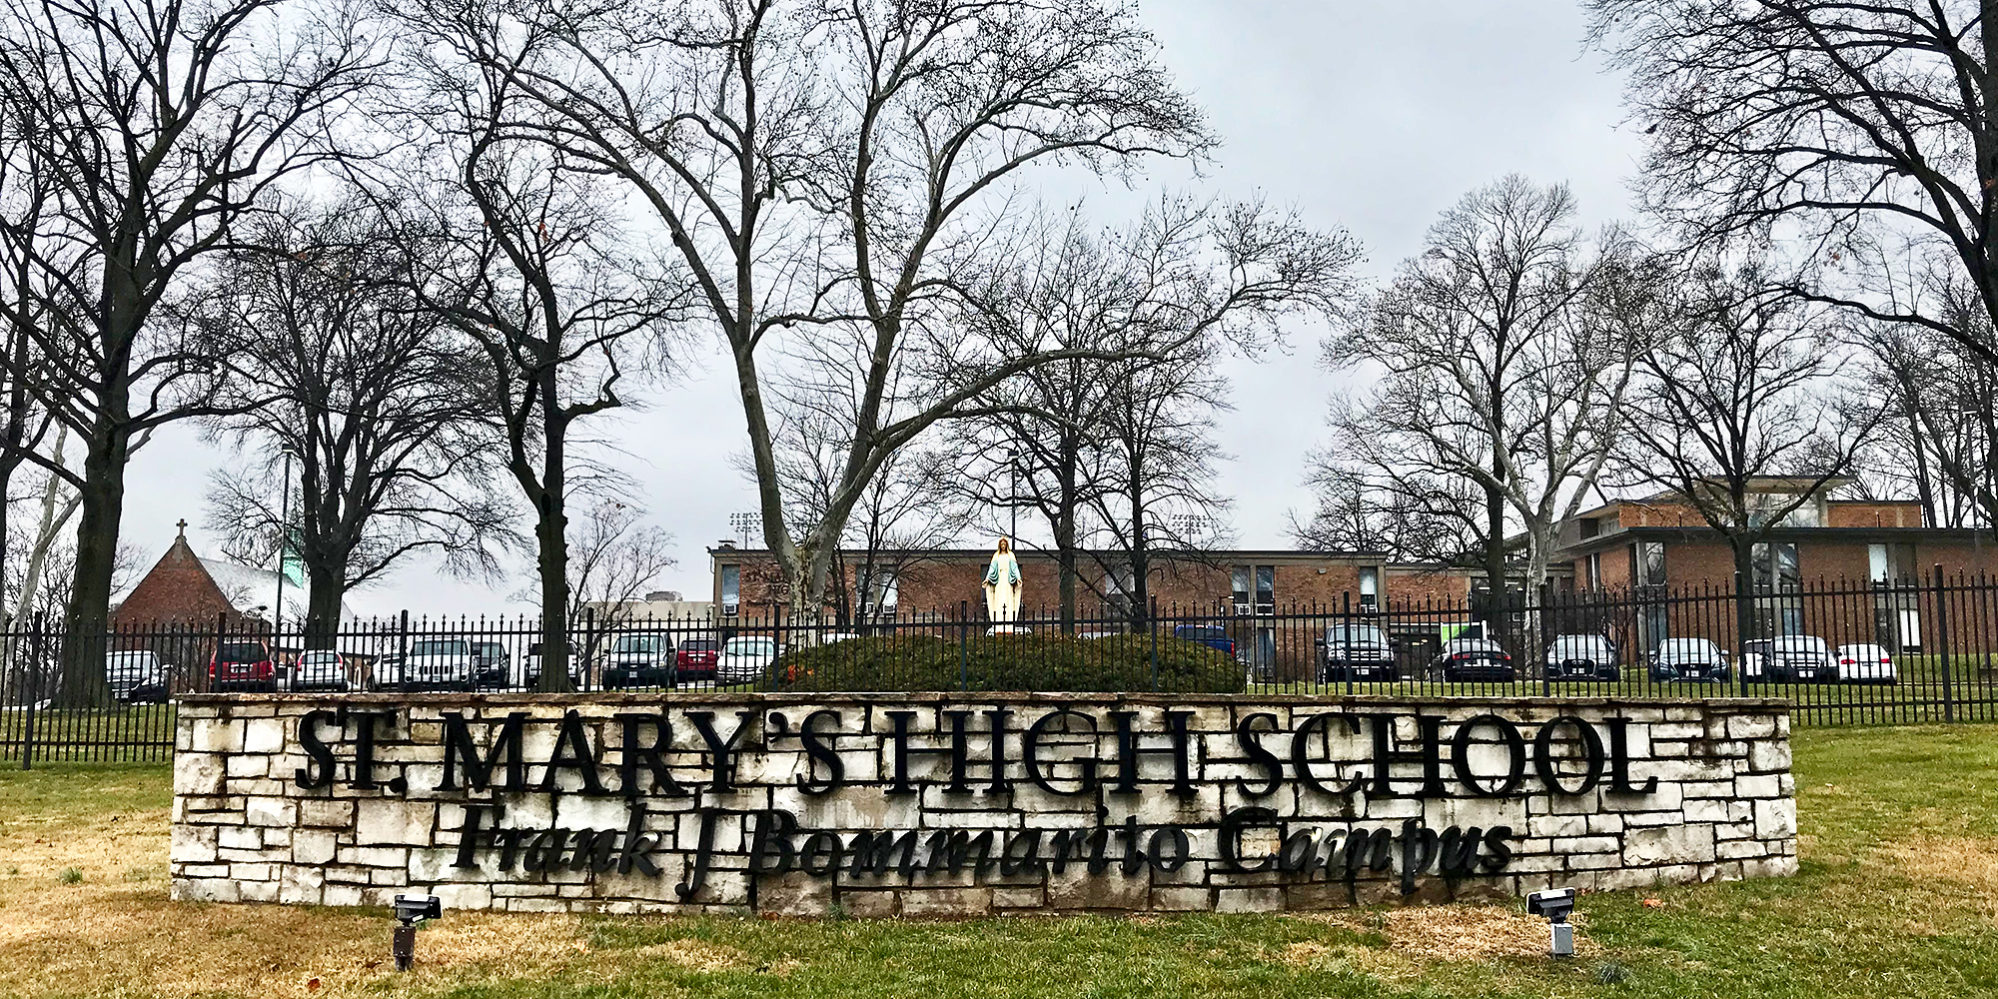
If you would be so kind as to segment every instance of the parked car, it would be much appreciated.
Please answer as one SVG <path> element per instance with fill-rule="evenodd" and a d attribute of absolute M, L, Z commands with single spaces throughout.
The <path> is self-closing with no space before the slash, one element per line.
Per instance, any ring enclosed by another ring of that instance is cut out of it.
<path fill-rule="evenodd" d="M 1546 650 L 1546 670 L 1548 678 L 1553 680 L 1574 679 L 1615 682 L 1621 679 L 1618 651 L 1615 646 L 1607 637 L 1597 634 L 1568 634 L 1556 636 Z"/>
<path fill-rule="evenodd" d="M 438 690 L 469 691 L 475 689 L 476 663 L 468 641 L 454 638 L 442 639 L 431 638 L 413 641 L 401 662 L 400 678 L 396 688 L 407 691 Z"/>
<path fill-rule="evenodd" d="M 219 692 L 242 691 L 273 692 L 278 689 L 277 673 L 268 646 L 261 640 L 230 639 L 220 642 L 209 664 L 210 689 Z"/>
<path fill-rule="evenodd" d="M 1237 656 L 1237 646 L 1235 640 L 1229 635 L 1224 627 L 1213 625 L 1178 625 L 1173 628 L 1173 638 L 1203 644 L 1232 656 Z"/>
<path fill-rule="evenodd" d="M 163 702 L 166 683 L 163 670 L 156 652 L 148 650 L 111 651 L 106 654 L 105 677 L 115 700 L 129 703 L 146 703 L 157 689 L 159 701 Z"/>
<path fill-rule="evenodd" d="M 1515 680 L 1517 675 L 1511 656 L 1495 642 L 1479 638 L 1458 638 L 1445 643 L 1440 652 L 1431 662 L 1429 670 L 1431 678 L 1449 682 L 1480 680 L 1509 682 Z"/>
<path fill-rule="evenodd" d="M 542 644 L 538 642 L 529 643 L 523 662 L 523 687 L 530 690 L 539 686 L 542 674 Z M 583 685 L 583 676 L 579 657 L 572 655 L 569 673 L 571 685 L 580 689 Z"/>
<path fill-rule="evenodd" d="M 1897 668 L 1888 650 L 1878 644 L 1853 644 L 1838 647 L 1836 654 L 1840 677 L 1849 682 L 1861 682 L 1893 684 L 1898 682 Z"/>
<path fill-rule="evenodd" d="M 622 634 L 617 637 L 606 654 L 601 672 L 603 686 L 608 690 L 636 686 L 672 686 L 675 682 L 675 651 L 671 638 L 660 634 Z"/>
<path fill-rule="evenodd" d="M 782 652 L 782 648 L 774 638 L 759 636 L 737 636 L 728 639 L 723 646 L 718 659 L 716 680 L 721 683 L 740 683 L 751 682 L 765 677 L 771 666 Z"/>
<path fill-rule="evenodd" d="M 1727 654 L 1710 640 L 1699 638 L 1680 638 L 1662 640 L 1649 657 L 1649 674 L 1655 682 L 1702 681 L 1727 682 L 1730 678 L 1730 670 Z"/>
<path fill-rule="evenodd" d="M 1393 647 L 1386 635 L 1378 626 L 1370 623 L 1342 621 L 1329 626 L 1325 635 L 1316 640 L 1320 657 L 1319 682 L 1326 683 L 1347 680 L 1392 680 L 1397 678 Z"/>
<path fill-rule="evenodd" d="M 1744 643 L 1741 667 L 1744 679 L 1766 682 L 1786 683 L 1804 681 L 1835 681 L 1838 677 L 1838 664 L 1825 640 L 1814 636 L 1787 635 Z"/>
<path fill-rule="evenodd" d="M 675 649 L 674 662 L 677 679 L 681 681 L 715 681 L 722 643 L 712 636 L 702 635 L 681 640 Z"/>
<path fill-rule="evenodd" d="M 321 649 L 301 651 L 291 674 L 290 689 L 294 691 L 329 691 L 346 692 L 351 688 L 346 658 L 338 651 Z"/>
<path fill-rule="evenodd" d="M 398 689 L 402 683 L 403 655 L 394 653 L 380 655 L 374 658 L 363 679 L 363 689 L 374 691 Z"/>
<path fill-rule="evenodd" d="M 472 641 L 469 646 L 475 662 L 475 685 L 481 688 L 503 688 L 508 686 L 510 674 L 510 655 L 502 643 L 495 641 Z"/>

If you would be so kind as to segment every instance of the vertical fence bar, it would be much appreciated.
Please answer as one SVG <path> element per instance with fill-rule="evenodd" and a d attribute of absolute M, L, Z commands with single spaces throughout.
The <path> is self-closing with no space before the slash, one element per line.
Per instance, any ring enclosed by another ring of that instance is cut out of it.
<path fill-rule="evenodd" d="M 1151 690 L 1155 693 L 1159 691 L 1158 630 L 1155 626 L 1148 629 L 1150 636 L 1149 648 L 1150 682 Z M 1152 597 L 1148 612 L 1150 619 L 1156 619 L 1158 614 L 1158 607 L 1156 597 Z"/>
<path fill-rule="evenodd" d="M 1946 723 L 1954 722 L 1955 718 L 1952 679 L 1951 648 L 1945 574 L 1941 563 L 1935 563 L 1933 568 L 1937 645 L 1940 662 L 1944 719 Z"/>
<path fill-rule="evenodd" d="M 36 713 L 41 690 L 41 677 L 44 667 L 44 615 L 38 611 L 35 616 L 30 655 L 31 663 L 28 673 L 30 680 L 26 703 L 25 722 L 23 733 L 22 763 L 21 770 L 30 770 L 32 766 Z"/>
<path fill-rule="evenodd" d="M 959 632 L 960 688 L 961 692 L 969 692 L 968 668 L 969 620 L 969 602 L 961 600 L 958 609 Z"/>

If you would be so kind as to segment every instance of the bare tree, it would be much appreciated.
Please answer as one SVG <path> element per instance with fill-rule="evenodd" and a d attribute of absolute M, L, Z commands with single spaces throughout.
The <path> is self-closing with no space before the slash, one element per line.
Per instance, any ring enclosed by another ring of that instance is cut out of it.
<path fill-rule="evenodd" d="M 1073 623 L 1083 579 L 1078 571 L 1094 540 L 1107 542 L 1106 577 L 1124 581 L 1097 594 L 1147 606 L 1151 550 L 1186 542 L 1166 514 L 1212 517 L 1225 504 L 1210 488 L 1212 445 L 1205 439 L 1213 411 L 1225 407 L 1225 387 L 1214 368 L 1227 354 L 1252 355 L 1279 339 L 1285 321 L 1332 315 L 1346 291 L 1359 248 L 1344 232 L 1319 232 L 1260 203 L 1220 204 L 1168 197 L 1126 229 L 1090 235 L 1077 217 L 1045 230 L 984 301 L 979 321 L 993 342 L 1016 344 L 1007 352 L 1070 351 L 1105 342 L 1122 343 L 1141 353 L 1126 357 L 1072 356 L 1049 360 L 996 385 L 978 397 L 952 426 L 950 452 L 960 458 L 953 480 L 975 511 L 1015 505 L 1036 515 L 1049 532 L 1057 565 L 1059 610 L 1065 627 Z"/>
<path fill-rule="evenodd" d="M 258 565 L 296 545 L 307 581 L 306 647 L 330 646 L 346 590 L 383 577 L 408 555 L 433 552 L 448 571 L 491 573 L 497 547 L 506 544 L 510 504 L 492 495 L 491 472 L 498 456 L 480 404 L 491 397 L 490 371 L 463 363 L 470 342 L 416 302 L 402 240 L 390 227 L 404 224 L 350 198 L 322 205 L 286 200 L 240 227 L 241 246 L 223 258 L 205 325 L 246 378 L 273 390 L 277 399 L 251 412 L 212 422 L 214 432 L 252 450 L 254 461 L 217 475 L 209 514 L 241 558 Z M 298 479 L 294 498 L 274 494 L 267 483 L 281 480 L 288 492 L 293 458 Z"/>
<path fill-rule="evenodd" d="M 1919 498 L 1927 524 L 1964 527 L 1998 524 L 1998 399 L 1998 369 L 1961 343 L 1920 325 L 1849 317 L 1850 338 L 1863 347 L 1870 391 L 1882 401 L 1887 412 L 1870 443 L 1857 460 L 1853 472 L 1869 491 Z M 1989 322 L 1978 296 L 1965 280 L 1925 258 L 1911 264 L 1902 282 L 1903 296 L 1925 298 L 1924 310 L 1970 330 L 1969 339 L 1989 339 Z"/>
<path fill-rule="evenodd" d="M 424 147 L 407 169 L 416 180 L 377 195 L 393 209 L 425 217 L 428 239 L 406 257 L 416 269 L 410 282 L 420 304 L 470 340 L 488 368 L 478 377 L 488 393 L 481 408 L 500 430 L 503 467 L 532 511 L 543 632 L 541 689 L 567 689 L 571 592 L 566 503 L 577 487 L 578 462 L 572 451 L 588 420 L 625 405 L 626 371 L 666 361 L 661 330 L 684 288 L 651 267 L 647 246 L 626 236 L 611 193 L 591 172 L 572 169 L 567 158 L 544 143 L 513 134 L 516 123 L 535 109 L 509 73 L 448 47 L 415 51 L 400 116 Z"/>
<path fill-rule="evenodd" d="M 1731 547 L 1736 577 L 1738 637 L 1755 634 L 1752 594 L 1756 581 L 1755 548 L 1799 509 L 1818 500 L 1832 480 L 1843 475 L 1879 420 L 1880 409 L 1856 410 L 1844 403 L 1857 395 L 1838 386 L 1843 364 L 1817 317 L 1750 266 L 1731 272 L 1711 267 L 1695 273 L 1675 312 L 1681 316 L 1642 358 L 1643 380 L 1631 399 L 1633 418 L 1626 422 L 1619 457 L 1619 484 L 1661 487 L 1696 511 Z M 1790 479 L 1787 489 L 1771 490 L 1771 479 Z"/>
<path fill-rule="evenodd" d="M 1574 225 L 1575 205 L 1565 186 L 1539 187 L 1516 175 L 1468 194 L 1430 229 L 1425 252 L 1401 264 L 1394 282 L 1375 295 L 1356 322 L 1325 341 L 1325 360 L 1335 371 L 1364 363 L 1384 372 L 1370 396 L 1335 406 L 1332 421 L 1339 441 L 1374 481 L 1401 479 L 1401 506 L 1443 515 L 1455 511 L 1449 479 L 1467 479 L 1483 494 L 1482 561 L 1494 597 L 1505 592 L 1509 524 L 1522 525 L 1528 586 L 1545 579 L 1557 521 L 1574 514 L 1594 489 L 1618 426 L 1635 359 L 1642 350 L 1643 282 L 1631 242 L 1613 229 L 1591 243 Z"/>
<path fill-rule="evenodd" d="M 1127 6 L 1090 0 L 948 0 L 938 3 L 801 3 L 794 0 L 703 0 L 661 7 L 611 6 L 585 12 L 551 2 L 464 7 L 436 1 L 406 9 L 412 26 L 470 52 L 533 95 L 553 117 L 532 129 L 570 158 L 622 180 L 634 201 L 649 208 L 696 279 L 706 322 L 723 336 L 734 367 L 758 485 L 764 536 L 803 608 L 819 607 L 848 517 L 889 455 L 990 388 L 1061 353 L 1009 354 L 963 321 L 969 296 L 1016 230 L 1010 185 L 1028 167 L 1044 163 L 1122 174 L 1150 156 L 1198 157 L 1214 145 L 1199 111 L 1156 62 L 1156 45 Z M 847 431 L 837 484 L 821 518 L 794 524 L 776 451 L 765 362 L 777 340 L 830 336 L 864 344 L 861 405 Z M 926 382 L 901 415 L 889 418 L 888 385 L 910 354 L 920 355 Z M 1100 343 L 1089 352 L 1114 356 L 1121 345 Z"/>
<path fill-rule="evenodd" d="M 1313 453 L 1305 482 L 1314 494 L 1315 508 L 1307 521 L 1293 517 L 1289 530 L 1295 544 L 1308 551 L 1378 551 L 1396 560 L 1459 566 L 1477 565 L 1487 549 L 1481 532 L 1485 523 L 1481 492 L 1467 478 L 1395 473 L 1397 457 L 1383 453 L 1357 454 L 1346 442 Z"/>
<path fill-rule="evenodd" d="M 1715 244 L 1777 232 L 1805 246 L 1809 276 L 1778 282 L 1784 291 L 1875 318 L 1920 326 L 1956 343 L 1988 365 L 1998 361 L 1992 322 L 1998 319 L 1998 243 L 1990 226 L 1998 214 L 1998 147 L 1998 18 L 1989 0 L 1889 0 L 1861 4 L 1840 0 L 1584 0 L 1592 20 L 1592 38 L 1630 72 L 1627 101 L 1652 142 L 1643 181 L 1648 203 L 1697 242 Z M 1894 298 L 1884 285 L 1890 258 L 1908 250 L 1954 264 L 1966 279 L 1985 321 L 1969 326 Z"/>
<path fill-rule="evenodd" d="M 585 503 L 583 516 L 571 521 L 568 554 L 570 606 L 567 611 L 572 630 L 590 613 L 594 626 L 584 630 L 587 645 L 578 651 L 586 663 L 595 659 L 602 636 L 632 623 L 632 606 L 655 584 L 660 575 L 675 564 L 670 533 L 644 522 L 645 511 L 620 499 L 605 499 Z"/>
<path fill-rule="evenodd" d="M 335 154 L 317 139 L 326 123 L 369 78 L 370 42 L 340 10 L 313 11 L 277 0 L 169 0 L 143 6 L 9 0 L 0 10 L 0 100 L 10 116 L 10 158 L 31 174 L 58 177 L 49 210 L 29 222 L 8 218 L 0 239 L 34 278 L 35 299 L 14 305 L 40 318 L 28 331 L 46 376 L 36 379 L 43 402 L 75 433 L 84 450 L 79 470 L 46 465 L 71 480 L 81 498 L 68 630 L 78 636 L 104 635 L 123 506 L 125 469 L 134 436 L 171 421 L 223 409 L 205 390 L 229 359 L 206 355 L 175 307 L 206 256 L 230 243 L 232 227 L 278 183 Z M 58 703 L 79 706 L 108 703 L 101 658 L 75 641 Z"/>

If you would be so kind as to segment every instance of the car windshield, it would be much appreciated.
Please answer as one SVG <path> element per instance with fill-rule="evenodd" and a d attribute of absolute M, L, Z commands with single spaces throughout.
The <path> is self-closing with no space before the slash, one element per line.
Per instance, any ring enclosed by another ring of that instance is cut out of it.
<path fill-rule="evenodd" d="M 127 669 L 147 666 L 151 664 L 153 653 L 140 651 L 107 653 L 107 667 L 115 669 Z"/>
<path fill-rule="evenodd" d="M 774 646 L 772 639 L 762 638 L 734 638 L 729 640 L 726 645 L 726 651 L 737 653 L 762 653 L 771 651 Z"/>
<path fill-rule="evenodd" d="M 221 645 L 218 654 L 218 660 L 225 662 L 259 662 L 269 658 L 262 644 L 248 643 L 226 643 Z"/>
<path fill-rule="evenodd" d="M 1780 651 L 1790 653 L 1812 653 L 1821 654 L 1827 651 L 1828 647 L 1825 641 L 1821 638 L 1806 636 L 1784 636 L 1775 640 L 1775 647 Z"/>
<path fill-rule="evenodd" d="M 1671 639 L 1660 643 L 1658 650 L 1659 656 L 1711 656 L 1716 648 L 1711 641 L 1703 639 Z"/>
<path fill-rule="evenodd" d="M 420 641 L 412 644 L 410 650 L 411 656 L 463 656 L 468 654 L 466 643 L 462 641 L 446 640 L 437 641 Z"/>
<path fill-rule="evenodd" d="M 1611 651 L 1611 645 L 1605 637 L 1590 635 L 1564 635 L 1556 637 L 1554 645 L 1558 651 L 1566 653 L 1607 653 Z"/>
<path fill-rule="evenodd" d="M 1447 643 L 1444 647 L 1446 651 L 1453 653 L 1498 651 L 1499 647 L 1495 643 L 1482 639 L 1460 639 Z"/>
<path fill-rule="evenodd" d="M 1329 627 L 1327 633 L 1327 642 L 1333 644 L 1349 642 L 1356 644 L 1384 645 L 1388 644 L 1384 635 L 1378 627 L 1370 625 L 1356 625 L 1336 624 Z"/>
<path fill-rule="evenodd" d="M 638 636 L 629 635 L 619 637 L 613 651 L 627 653 L 656 653 L 667 647 L 666 640 L 660 636 Z"/>
<path fill-rule="evenodd" d="M 1841 656 L 1846 658 L 1872 660 L 1882 660 L 1888 658 L 1889 654 L 1883 647 L 1876 645 L 1854 645 L 1841 647 L 1840 652 Z"/>
<path fill-rule="evenodd" d="M 339 661 L 337 653 L 330 651 L 319 650 L 321 651 L 308 651 L 301 654 L 299 660 L 300 664 L 334 664 Z"/>
<path fill-rule="evenodd" d="M 719 644 L 711 639 L 689 639 L 680 644 L 681 651 L 702 652 L 712 652 L 718 650 Z"/>

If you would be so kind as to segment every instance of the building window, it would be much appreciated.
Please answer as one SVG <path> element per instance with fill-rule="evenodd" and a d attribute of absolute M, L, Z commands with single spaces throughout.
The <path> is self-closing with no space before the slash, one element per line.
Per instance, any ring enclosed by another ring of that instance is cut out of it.
<path fill-rule="evenodd" d="M 1909 544 L 1870 544 L 1869 549 L 1869 574 L 1874 590 L 1874 608 L 1877 643 L 1896 653 L 1921 649 L 1920 606 L 1914 546 Z"/>
<path fill-rule="evenodd" d="M 1379 567 L 1367 566 L 1359 569 L 1358 581 L 1359 589 L 1359 602 L 1363 610 L 1372 611 L 1378 609 L 1379 597 Z"/>
<path fill-rule="evenodd" d="M 1652 587 L 1664 587 L 1668 582 L 1665 545 L 1661 541 L 1638 542 L 1635 553 L 1637 561 L 1634 576 L 1641 585 Z"/>
<path fill-rule="evenodd" d="M 877 588 L 874 601 L 875 608 L 880 615 L 891 618 L 896 615 L 898 607 L 898 582 L 897 573 L 892 569 L 877 569 L 875 573 Z"/>
<path fill-rule="evenodd" d="M 1600 552 L 1593 552 L 1588 555 L 1587 560 L 1588 588 L 1595 591 L 1600 591 L 1604 588 L 1603 581 L 1602 557 Z"/>
<path fill-rule="evenodd" d="M 721 569 L 721 594 L 722 614 L 732 616 L 738 614 L 740 598 L 740 567 L 735 565 L 723 565 Z"/>
<path fill-rule="evenodd" d="M 1594 538 L 1600 534 L 1600 522 L 1598 518 L 1590 517 L 1580 518 L 1578 525 L 1579 537 L 1584 540 Z"/>
<path fill-rule="evenodd" d="M 1236 614 L 1274 614 L 1274 566 L 1237 566 L 1231 572 L 1233 602 Z"/>
<path fill-rule="evenodd" d="M 1788 542 L 1755 543 L 1751 554 L 1754 576 L 1754 592 L 1764 595 L 1757 602 L 1758 628 L 1763 636 L 1772 636 L 1800 634 L 1803 630 L 1803 609 L 1800 597 L 1796 595 L 1802 584 L 1796 544 Z"/>

